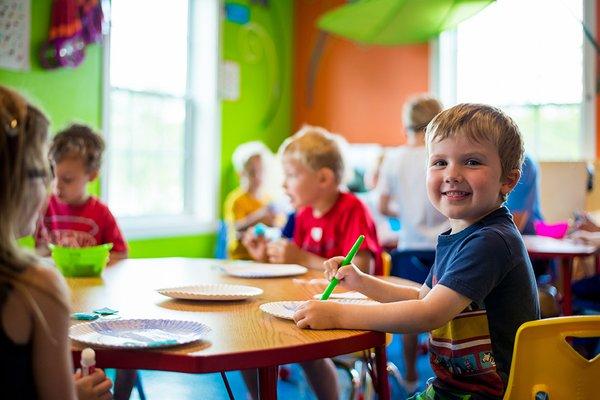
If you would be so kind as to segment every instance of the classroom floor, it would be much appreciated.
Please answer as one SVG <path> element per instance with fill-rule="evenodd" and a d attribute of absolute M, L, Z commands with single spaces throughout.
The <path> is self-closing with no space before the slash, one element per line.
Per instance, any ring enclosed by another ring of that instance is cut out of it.
<path fill-rule="evenodd" d="M 220 374 L 202 374 L 198 375 L 150 371 L 142 371 L 142 381 L 147 400 L 159 399 L 163 400 L 172 399 L 183 400 L 203 398 L 204 399 L 227 400 L 228 396 Z M 296 365 L 290 365 L 291 376 L 288 381 L 278 380 L 278 397 L 282 399 L 313 400 L 315 398 L 302 376 L 301 368 Z M 236 400 L 247 400 L 247 394 L 240 372 L 228 372 L 227 376 Z M 401 342 L 398 335 L 394 335 L 394 339 L 388 347 L 388 359 L 396 364 L 400 371 L 404 370 L 401 349 Z M 418 357 L 417 366 L 420 378 L 420 389 L 424 386 L 427 379 L 433 375 L 429 363 L 428 355 L 422 355 Z M 349 380 L 344 374 L 340 373 L 342 400 L 347 399 L 351 388 Z M 391 378 L 390 383 L 393 399 L 403 399 L 407 396 L 402 389 Z M 420 342 L 427 342 L 427 335 L 421 335 Z M 140 399 L 135 390 L 130 399 Z"/>

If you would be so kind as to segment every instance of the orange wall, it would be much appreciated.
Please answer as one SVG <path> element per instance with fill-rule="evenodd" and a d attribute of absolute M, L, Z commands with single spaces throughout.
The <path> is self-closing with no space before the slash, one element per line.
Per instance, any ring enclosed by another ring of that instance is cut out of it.
<path fill-rule="evenodd" d="M 294 85 L 293 128 L 297 129 L 304 123 L 322 126 L 329 130 L 343 135 L 349 141 L 355 143 L 377 142 L 388 146 L 402 144 L 405 140 L 401 119 L 401 108 L 408 96 L 428 91 L 429 75 L 429 51 L 428 44 L 393 47 L 361 46 L 344 39 L 330 36 L 323 52 L 313 90 L 313 103 L 310 107 L 306 104 L 307 94 L 307 81 L 310 59 L 318 34 L 315 25 L 318 16 L 335 7 L 345 4 L 345 0 L 296 0 L 294 14 Z"/>

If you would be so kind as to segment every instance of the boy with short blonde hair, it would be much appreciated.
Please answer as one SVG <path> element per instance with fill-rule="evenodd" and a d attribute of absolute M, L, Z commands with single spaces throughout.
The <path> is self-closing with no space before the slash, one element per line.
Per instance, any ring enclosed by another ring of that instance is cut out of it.
<path fill-rule="evenodd" d="M 428 162 L 427 185 L 429 198 L 436 208 L 449 219 L 451 229 L 439 236 L 434 265 L 424 285 L 419 289 L 395 285 L 361 273 L 356 266 L 339 269 L 340 256 L 326 262 L 326 277 L 337 277 L 345 288 L 357 290 L 382 303 L 377 305 L 352 305 L 329 302 L 308 302 L 300 306 L 293 318 L 300 327 L 318 329 L 340 328 L 409 333 L 430 331 L 430 358 L 435 377 L 423 392 L 414 396 L 416 400 L 451 399 L 501 399 L 506 388 L 516 331 L 522 323 L 539 318 L 539 306 L 534 275 L 525 246 L 508 210 L 502 204 L 519 179 L 524 146 L 519 130 L 512 120 L 501 111 L 490 106 L 475 104 L 461 104 L 444 111 L 434 118 L 427 129 Z"/>
<path fill-rule="evenodd" d="M 359 234 L 365 235 L 364 243 L 354 258 L 368 272 L 375 271 L 381 273 L 381 250 L 378 243 L 375 225 L 366 206 L 352 194 L 340 191 L 344 175 L 344 164 L 341 148 L 341 138 L 318 127 L 306 126 L 282 144 L 279 151 L 284 169 L 284 190 L 289 197 L 292 205 L 297 210 L 292 241 L 284 239 L 269 242 L 263 237 L 257 237 L 250 229 L 244 238 L 244 243 L 254 259 L 274 263 L 294 263 L 317 269 L 323 269 L 323 263 L 327 258 L 337 254 L 347 254 Z M 310 384 L 319 399 L 337 399 L 339 395 L 337 387 L 337 374 L 331 359 L 322 359 L 301 363 Z"/>
<path fill-rule="evenodd" d="M 366 206 L 352 194 L 339 190 L 345 175 L 345 167 L 341 149 L 343 142 L 341 138 L 319 127 L 305 126 L 297 133 L 284 141 L 279 151 L 284 171 L 284 189 L 297 213 L 292 241 L 282 240 L 268 243 L 265 239 L 250 234 L 245 239 L 246 246 L 254 259 L 276 263 L 297 263 L 311 268 L 322 269 L 325 259 L 348 251 L 360 234 L 365 234 L 365 242 L 355 257 L 366 272 L 381 273 L 381 249 L 378 242 L 374 223 Z"/>

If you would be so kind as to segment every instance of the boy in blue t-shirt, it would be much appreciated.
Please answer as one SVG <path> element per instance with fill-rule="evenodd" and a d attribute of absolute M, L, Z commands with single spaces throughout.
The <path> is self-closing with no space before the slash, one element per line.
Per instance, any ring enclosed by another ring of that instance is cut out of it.
<path fill-rule="evenodd" d="M 363 273 L 355 266 L 338 269 L 343 257 L 335 257 L 325 263 L 327 279 L 337 277 L 343 287 L 359 291 L 382 304 L 372 305 L 311 301 L 300 306 L 293 318 L 299 327 L 317 329 L 341 328 L 406 333 L 430 331 L 430 360 L 436 376 L 429 383 L 425 391 L 414 396 L 415 400 L 452 399 L 501 399 L 506 389 L 516 332 L 522 323 L 539 318 L 539 305 L 534 275 L 525 246 L 509 212 L 503 204 L 519 180 L 523 154 L 523 142 L 518 128 L 508 116 L 496 108 L 477 104 L 460 104 L 442 112 L 432 120 L 427 129 L 428 163 L 427 181 L 428 197 L 435 207 L 449 219 L 451 229 L 439 236 L 434 265 L 424 285 L 418 289 L 393 284 Z"/>

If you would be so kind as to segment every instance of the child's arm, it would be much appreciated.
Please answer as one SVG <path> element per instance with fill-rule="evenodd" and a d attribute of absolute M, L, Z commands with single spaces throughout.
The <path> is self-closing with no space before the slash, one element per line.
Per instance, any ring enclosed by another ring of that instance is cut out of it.
<path fill-rule="evenodd" d="M 273 226 L 275 221 L 276 215 L 272 212 L 268 206 L 266 206 L 242 218 L 235 221 L 235 229 L 239 232 L 244 231 L 248 228 L 260 222 L 264 223 L 264 224 L 269 226 Z"/>
<path fill-rule="evenodd" d="M 50 256 L 51 253 L 49 247 L 45 244 L 37 244 L 35 248 L 36 254 L 41 257 L 46 257 Z"/>
<path fill-rule="evenodd" d="M 128 252 L 126 251 L 111 251 L 109 257 L 108 265 L 112 265 L 121 260 L 129 258 L 128 257 Z"/>
<path fill-rule="evenodd" d="M 525 211 L 515 211 L 513 212 L 512 213 L 514 222 L 517 228 L 520 232 L 523 232 L 523 228 L 524 229 L 529 218 L 529 212 Z"/>
<path fill-rule="evenodd" d="M 270 263 L 286 264 L 288 263 L 295 264 L 299 264 L 312 269 L 323 270 L 323 264 L 325 258 L 316 255 L 300 248 L 292 241 L 285 239 L 281 239 L 267 243 L 266 254 Z"/>
<path fill-rule="evenodd" d="M 399 302 L 374 305 L 354 304 L 347 304 L 325 301 L 309 301 L 301 305 L 294 315 L 294 320 L 300 328 L 322 329 L 330 329 L 337 328 L 348 329 L 371 330 L 386 332 L 413 333 L 428 331 L 442 326 L 461 312 L 471 303 L 470 299 L 445 286 L 438 284 L 426 294 L 424 298 Z"/>
<path fill-rule="evenodd" d="M 381 194 L 379 199 L 378 208 L 379 212 L 384 215 L 387 216 L 394 217 L 398 217 L 398 213 L 393 210 L 390 206 L 391 202 L 391 196 L 387 194 Z"/>
<path fill-rule="evenodd" d="M 325 272 L 325 277 L 330 280 L 336 277 L 339 281 L 340 286 L 350 290 L 356 290 L 377 301 L 386 303 L 404 300 L 412 300 L 424 297 L 428 288 L 425 284 L 421 289 L 414 287 L 399 285 L 388 282 L 367 274 L 359 270 L 357 266 L 353 264 L 340 268 L 340 265 L 344 257 L 335 257 L 324 262 Z"/>
<path fill-rule="evenodd" d="M 325 270 L 324 263 L 326 259 L 315 254 L 304 250 L 300 248 L 292 241 L 285 239 L 281 239 L 267 244 L 267 254 L 269 262 L 273 263 L 284 264 L 289 263 L 302 265 L 308 268 L 319 270 Z M 370 271 L 372 263 L 373 257 L 370 251 L 362 250 L 356 253 L 354 258 L 362 271 Z"/>
<path fill-rule="evenodd" d="M 39 267 L 35 267 L 35 275 L 34 279 L 42 287 L 54 296 L 47 294 L 35 289 L 30 290 L 32 295 L 47 324 L 46 328 L 37 316 L 31 311 L 31 318 L 34 322 L 33 337 L 33 374 L 36 386 L 40 399 L 60 399 L 71 400 L 76 398 L 72 375 L 72 363 L 70 347 L 68 339 L 69 314 L 65 304 L 68 304 L 68 289 L 63 279 L 55 269 Z M 63 304 L 53 296 L 62 300 Z"/>
<path fill-rule="evenodd" d="M 268 261 L 267 250 L 267 244 L 265 238 L 261 236 L 260 237 L 255 235 L 252 229 L 248 229 L 245 233 L 242 238 L 242 243 L 248 251 L 249 254 L 255 261 L 266 262 Z"/>
<path fill-rule="evenodd" d="M 90 375 L 86 376 L 82 376 L 81 371 L 79 368 L 73 377 L 77 393 L 78 400 L 108 400 L 112 399 L 112 394 L 110 390 L 112 386 L 112 381 L 106 377 L 105 372 L 98 368 L 95 368 L 94 372 Z"/>

